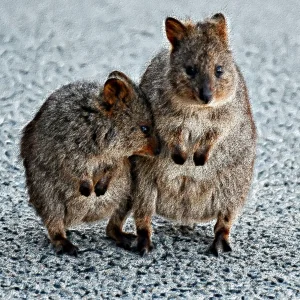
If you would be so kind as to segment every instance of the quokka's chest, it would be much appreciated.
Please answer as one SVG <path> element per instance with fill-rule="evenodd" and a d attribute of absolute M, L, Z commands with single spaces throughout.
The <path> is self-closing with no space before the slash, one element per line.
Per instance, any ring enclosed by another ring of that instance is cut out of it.
<path fill-rule="evenodd" d="M 199 172 L 199 168 L 194 168 L 205 165 L 212 151 L 217 145 L 218 141 L 222 139 L 223 132 L 223 128 L 212 122 L 204 115 L 202 119 L 198 117 L 196 118 L 183 118 L 181 121 L 180 118 L 169 118 L 167 124 L 164 126 L 158 126 L 158 130 L 163 144 L 163 150 L 161 156 L 161 163 L 166 165 L 166 173 L 171 168 L 173 172 L 181 172 L 183 176 L 187 172 L 188 176 L 197 177 Z M 174 165 L 181 166 L 180 168 L 176 168 Z"/>

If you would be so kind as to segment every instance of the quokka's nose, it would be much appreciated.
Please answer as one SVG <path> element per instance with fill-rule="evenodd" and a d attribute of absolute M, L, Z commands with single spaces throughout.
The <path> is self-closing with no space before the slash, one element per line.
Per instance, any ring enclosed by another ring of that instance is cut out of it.
<path fill-rule="evenodd" d="M 157 141 L 157 143 L 156 147 L 154 151 L 154 155 L 159 155 L 161 152 L 161 146 L 160 141 Z"/>
<path fill-rule="evenodd" d="M 208 104 L 212 99 L 213 94 L 211 89 L 205 86 L 206 87 L 200 88 L 200 90 L 199 95 L 201 100 L 206 104 Z"/>
<path fill-rule="evenodd" d="M 161 151 L 160 147 L 159 147 L 155 149 L 154 154 L 155 155 L 159 155 Z"/>

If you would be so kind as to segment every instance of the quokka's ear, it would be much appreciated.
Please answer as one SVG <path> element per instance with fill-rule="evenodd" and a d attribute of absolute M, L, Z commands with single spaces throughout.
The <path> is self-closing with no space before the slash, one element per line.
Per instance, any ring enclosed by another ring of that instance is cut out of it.
<path fill-rule="evenodd" d="M 126 75 L 122 72 L 115 70 L 116 71 L 112 71 L 108 76 L 108 80 L 110 78 L 117 78 L 123 80 L 123 81 L 128 83 L 132 83 L 132 80 Z"/>
<path fill-rule="evenodd" d="M 227 42 L 228 40 L 228 35 L 227 24 L 225 16 L 221 13 L 217 13 L 211 17 L 212 22 L 214 23 L 216 27 L 217 33 L 224 42 Z"/>
<path fill-rule="evenodd" d="M 174 18 L 168 17 L 165 21 L 165 28 L 167 37 L 173 47 L 173 49 L 177 47 L 181 43 L 179 42 L 183 39 L 187 32 L 187 30 L 186 26 L 176 19 Z"/>
<path fill-rule="evenodd" d="M 132 91 L 128 84 L 123 81 L 123 80 L 116 78 L 108 78 L 104 85 L 103 92 L 103 100 L 102 104 L 106 111 L 110 113 L 111 113 L 114 107 L 120 104 L 121 106 L 125 106 L 128 101 L 130 101 Z"/>

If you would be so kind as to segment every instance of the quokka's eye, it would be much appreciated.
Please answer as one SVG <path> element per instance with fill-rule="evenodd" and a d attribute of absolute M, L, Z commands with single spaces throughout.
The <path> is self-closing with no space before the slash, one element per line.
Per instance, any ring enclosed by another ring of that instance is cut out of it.
<path fill-rule="evenodd" d="M 146 135 L 149 135 L 150 133 L 150 127 L 145 125 L 141 125 L 143 126 L 140 126 L 141 131 Z"/>
<path fill-rule="evenodd" d="M 188 75 L 193 78 L 195 77 L 198 72 L 197 68 L 194 66 L 187 66 L 185 70 L 187 75 Z"/>
<path fill-rule="evenodd" d="M 217 67 L 216 65 L 215 74 L 218 79 L 219 78 L 223 75 L 224 72 L 222 66 L 218 65 Z"/>

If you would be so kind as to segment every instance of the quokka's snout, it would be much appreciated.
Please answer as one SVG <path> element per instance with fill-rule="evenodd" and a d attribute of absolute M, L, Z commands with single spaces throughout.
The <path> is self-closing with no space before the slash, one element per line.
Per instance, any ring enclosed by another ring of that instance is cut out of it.
<path fill-rule="evenodd" d="M 153 134 L 147 138 L 147 143 L 139 150 L 134 153 L 134 155 L 149 156 L 156 156 L 160 154 L 161 150 L 161 144 L 159 138 L 154 134 Z"/>
<path fill-rule="evenodd" d="M 199 98 L 205 103 L 203 104 L 207 104 L 212 101 L 213 95 L 213 90 L 210 83 L 208 79 L 205 79 L 201 85 L 200 84 L 199 91 Z"/>

